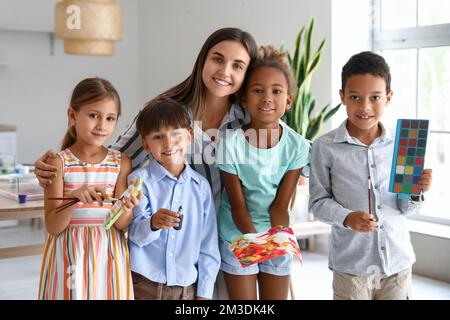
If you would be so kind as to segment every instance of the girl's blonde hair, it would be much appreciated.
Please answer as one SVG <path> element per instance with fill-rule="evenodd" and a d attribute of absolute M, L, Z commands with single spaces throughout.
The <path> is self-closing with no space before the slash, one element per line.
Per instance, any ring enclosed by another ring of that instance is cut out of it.
<path fill-rule="evenodd" d="M 248 33 L 237 28 L 223 28 L 216 31 L 210 35 L 203 45 L 199 53 L 190 76 L 182 82 L 156 97 L 157 100 L 170 98 L 185 105 L 191 109 L 194 121 L 200 119 L 204 110 L 205 104 L 205 87 L 202 80 L 202 73 L 207 55 L 210 49 L 220 42 L 228 40 L 241 42 L 240 43 L 244 46 L 252 60 L 256 57 L 257 51 L 257 46 L 253 37 Z M 236 101 L 238 97 L 230 96 L 232 102 Z"/>
<path fill-rule="evenodd" d="M 292 98 L 297 92 L 297 87 L 296 82 L 293 71 L 287 59 L 287 53 L 279 51 L 272 45 L 263 45 L 258 48 L 258 53 L 256 59 L 252 61 L 248 69 L 242 86 L 242 93 L 245 93 L 248 85 L 249 80 L 252 74 L 257 68 L 264 67 L 268 67 L 277 69 L 284 73 L 288 86 L 288 93 Z"/>
<path fill-rule="evenodd" d="M 101 78 L 96 77 L 94 78 L 88 78 L 83 80 L 77 84 L 73 91 L 70 102 L 70 106 L 76 113 L 85 105 L 93 103 L 105 99 L 112 99 L 117 103 L 118 109 L 118 116 L 120 116 L 121 110 L 121 105 L 120 98 L 116 90 L 110 82 Z M 77 134 L 74 126 L 71 126 L 69 121 L 69 127 L 63 139 L 61 146 L 61 151 L 71 146 L 76 142 Z"/>

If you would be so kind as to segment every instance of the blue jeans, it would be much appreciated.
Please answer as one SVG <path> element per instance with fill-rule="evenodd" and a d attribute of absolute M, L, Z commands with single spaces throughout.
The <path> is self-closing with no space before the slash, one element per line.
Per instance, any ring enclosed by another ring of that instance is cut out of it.
<path fill-rule="evenodd" d="M 223 240 L 219 240 L 219 248 L 221 255 L 221 265 L 220 269 L 227 273 L 235 275 L 250 275 L 257 274 L 260 272 L 280 276 L 285 276 L 291 273 L 292 258 L 293 258 L 292 254 L 288 254 L 275 258 L 256 264 L 251 265 L 247 267 L 242 267 L 238 260 L 234 255 L 232 251 L 229 247 L 230 242 Z"/>

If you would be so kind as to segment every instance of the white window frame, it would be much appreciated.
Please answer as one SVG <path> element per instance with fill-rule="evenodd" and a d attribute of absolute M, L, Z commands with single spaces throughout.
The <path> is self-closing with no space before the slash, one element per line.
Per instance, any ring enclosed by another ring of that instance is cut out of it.
<path fill-rule="evenodd" d="M 388 30 L 381 30 L 381 22 L 382 16 L 381 4 L 382 0 L 372 0 L 373 10 L 373 16 L 372 43 L 373 51 L 380 52 L 383 50 L 396 49 L 417 49 L 444 46 L 450 46 L 450 23 L 433 25 L 410 27 L 412 28 L 403 28 Z M 420 214 L 412 215 L 411 218 L 424 221 L 442 224 L 446 225 L 450 225 L 450 219 L 434 217 L 422 213 Z M 419 81 L 416 81 L 416 117 L 419 112 L 419 103 L 418 99 L 419 85 Z M 419 52 L 417 52 L 416 59 L 416 80 L 419 73 Z M 430 133 L 450 134 L 450 131 L 442 130 L 430 130 Z M 418 8 L 418 0 L 416 0 L 416 8 Z M 415 20 L 418 21 L 418 16 Z"/>

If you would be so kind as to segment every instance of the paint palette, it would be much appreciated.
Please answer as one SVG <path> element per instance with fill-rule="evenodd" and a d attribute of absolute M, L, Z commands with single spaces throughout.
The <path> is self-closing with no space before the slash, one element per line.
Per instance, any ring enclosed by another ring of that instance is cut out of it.
<path fill-rule="evenodd" d="M 258 233 L 253 233 L 243 234 L 237 237 L 229 246 L 233 253 L 240 263 L 243 268 L 245 268 L 251 265 L 262 262 L 287 254 L 293 254 L 297 256 L 302 263 L 301 251 L 296 238 L 291 228 L 290 228 L 279 225 L 273 227 L 266 231 Z"/>
<path fill-rule="evenodd" d="M 428 134 L 429 120 L 417 119 L 398 119 L 397 123 L 395 141 L 390 180 L 389 191 L 394 193 L 405 194 L 421 194 L 421 189 L 419 183 L 419 179 L 422 174 L 424 166 L 425 154 Z"/>

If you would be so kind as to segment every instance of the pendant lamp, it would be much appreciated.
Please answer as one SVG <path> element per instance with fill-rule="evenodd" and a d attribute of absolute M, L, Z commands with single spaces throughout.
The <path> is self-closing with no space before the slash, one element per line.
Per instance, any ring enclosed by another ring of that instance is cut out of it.
<path fill-rule="evenodd" d="M 113 55 L 114 51 L 114 42 L 122 38 L 122 14 L 120 6 L 112 2 L 112 0 L 63 0 L 55 5 L 55 36 L 64 39 L 64 51 L 69 54 L 109 56 Z"/>

